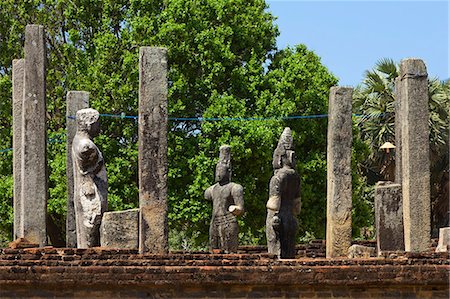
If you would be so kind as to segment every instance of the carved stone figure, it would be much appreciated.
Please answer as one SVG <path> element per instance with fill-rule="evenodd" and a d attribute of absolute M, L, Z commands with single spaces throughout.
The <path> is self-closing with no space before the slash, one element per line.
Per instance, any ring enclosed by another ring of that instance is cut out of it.
<path fill-rule="evenodd" d="M 267 205 L 266 233 L 268 245 L 268 252 L 276 255 L 280 258 L 294 258 L 296 253 L 295 250 L 295 239 L 298 227 L 297 216 L 300 212 L 301 207 L 300 194 L 300 180 L 299 176 L 295 170 L 295 155 L 292 136 L 290 128 L 286 127 L 281 136 L 273 155 L 273 161 L 274 175 L 271 179 L 269 187 L 269 198 Z"/>
<path fill-rule="evenodd" d="M 103 213 L 107 210 L 107 191 L 108 185 L 105 164 L 102 154 L 93 141 L 94 137 L 98 136 L 100 131 L 98 111 L 89 108 L 80 110 L 76 113 L 77 127 L 77 131 L 74 137 L 72 145 L 72 153 L 74 177 L 74 204 L 76 220 L 77 244 L 78 248 L 88 248 L 100 245 L 99 235 L 99 231 Z"/>
<path fill-rule="evenodd" d="M 228 253 L 236 252 L 238 248 L 238 226 L 236 216 L 242 215 L 244 211 L 243 188 L 241 185 L 231 182 L 231 148 L 227 144 L 220 147 L 219 161 L 216 166 L 215 178 L 216 184 L 205 190 L 205 198 L 213 201 L 213 208 L 212 217 L 210 225 L 210 245 L 211 249 L 220 249 Z"/>

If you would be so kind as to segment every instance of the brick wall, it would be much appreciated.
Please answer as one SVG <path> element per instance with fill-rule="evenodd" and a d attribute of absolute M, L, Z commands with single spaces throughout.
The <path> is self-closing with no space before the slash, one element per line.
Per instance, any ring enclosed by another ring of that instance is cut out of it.
<path fill-rule="evenodd" d="M 59 296 L 66 297 L 165 297 L 174 298 L 197 297 L 248 297 L 257 298 L 280 297 L 330 298 L 334 297 L 351 298 L 448 298 L 450 261 L 447 254 L 430 252 L 421 254 L 404 253 L 387 253 L 384 257 L 365 259 L 350 259 L 301 258 L 290 260 L 278 260 L 275 256 L 264 253 L 257 253 L 261 247 L 243 247 L 240 254 L 181 253 L 177 252 L 166 255 L 140 255 L 134 250 L 78 249 L 39 248 L 25 249 L 0 249 L 0 297 L 25 297 L 31 295 L 41 297 Z M 308 252 L 312 252 L 309 248 L 303 248 Z"/>

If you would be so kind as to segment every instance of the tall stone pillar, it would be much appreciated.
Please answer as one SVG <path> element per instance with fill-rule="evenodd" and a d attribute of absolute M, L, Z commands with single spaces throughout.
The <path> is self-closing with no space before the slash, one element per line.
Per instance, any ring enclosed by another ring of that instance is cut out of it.
<path fill-rule="evenodd" d="M 395 100 L 394 104 L 395 114 L 395 147 L 396 145 L 395 152 L 395 182 L 401 185 L 402 179 L 402 141 L 401 143 L 402 136 L 401 125 L 402 127 L 401 112 L 402 114 L 401 103 L 402 97 L 401 93 L 402 89 L 402 82 L 401 77 L 397 77 L 395 81 Z"/>
<path fill-rule="evenodd" d="M 46 112 L 46 97 L 45 90 L 46 86 L 45 73 L 45 63 L 46 57 L 44 27 L 40 25 L 27 25 L 25 31 L 25 44 L 24 51 L 25 55 L 23 103 L 22 124 L 21 166 L 22 182 L 21 194 L 22 200 L 21 210 L 23 237 L 32 243 L 36 243 L 42 246 L 46 245 L 46 221 L 47 199 L 47 170 L 46 147 L 47 143 Z"/>
<path fill-rule="evenodd" d="M 168 121 L 167 100 L 168 89 L 167 76 L 167 52 L 166 48 L 141 47 L 139 61 L 139 124 L 138 133 L 139 143 L 138 147 L 139 181 L 140 226 L 139 241 L 139 253 L 152 253 L 163 254 L 168 252 L 167 185 L 167 125 Z"/>
<path fill-rule="evenodd" d="M 12 111 L 13 121 L 13 172 L 14 188 L 13 192 L 14 208 L 14 229 L 13 227 L 14 240 L 23 236 L 23 229 L 21 232 L 22 223 L 22 215 L 21 211 L 22 207 L 21 188 L 21 151 L 22 129 L 22 108 L 23 102 L 24 80 L 24 66 L 25 62 L 24 59 L 14 59 L 12 67 L 12 79 L 13 107 Z"/>
<path fill-rule="evenodd" d="M 89 107 L 89 93 L 85 91 L 68 91 L 66 99 L 66 126 L 67 130 L 66 147 L 67 151 L 66 160 L 67 189 L 68 193 L 67 207 L 66 230 L 66 247 L 73 248 L 77 247 L 76 225 L 74 203 L 74 195 L 73 191 L 74 187 L 72 154 L 72 142 L 77 130 L 77 125 L 75 117 L 78 110 L 84 109 Z"/>
<path fill-rule="evenodd" d="M 326 242 L 326 257 L 329 258 L 346 256 L 348 248 L 351 246 L 351 235 L 352 193 L 351 164 L 352 136 L 352 95 L 353 89 L 349 87 L 333 87 L 330 89 L 329 106 L 327 148 L 327 219 Z"/>
<path fill-rule="evenodd" d="M 429 248 L 430 238 L 430 169 L 429 146 L 429 116 L 427 71 L 424 62 L 419 59 L 411 59 L 402 60 L 400 65 L 401 87 L 401 116 L 402 124 L 401 128 L 402 166 L 402 175 L 403 210 L 405 239 L 405 250 L 416 252 L 425 251 Z"/>
<path fill-rule="evenodd" d="M 403 215 L 402 194 L 402 187 L 400 184 L 384 181 L 382 182 L 378 182 L 375 187 L 375 222 L 376 228 L 377 250 L 379 255 L 383 251 L 404 251 L 404 245 Z"/>

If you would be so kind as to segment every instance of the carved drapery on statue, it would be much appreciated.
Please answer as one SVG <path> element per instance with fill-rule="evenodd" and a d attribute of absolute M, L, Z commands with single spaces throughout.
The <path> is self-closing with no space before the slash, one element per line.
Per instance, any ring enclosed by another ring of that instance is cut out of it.
<path fill-rule="evenodd" d="M 276 255 L 280 258 L 294 258 L 296 253 L 295 250 L 295 239 L 298 227 L 297 216 L 299 214 L 301 206 L 300 195 L 300 180 L 299 176 L 295 170 L 295 154 L 292 136 L 290 128 L 285 128 L 281 136 L 273 155 L 273 161 L 274 175 L 271 179 L 269 187 L 269 198 L 267 205 L 266 233 L 268 245 L 268 252 Z"/>
<path fill-rule="evenodd" d="M 210 225 L 210 248 L 223 250 L 228 253 L 237 251 L 238 247 L 238 226 L 236 216 L 242 215 L 244 211 L 243 188 L 241 185 L 231 182 L 231 148 L 227 144 L 220 147 L 219 161 L 216 166 L 215 179 L 216 183 L 205 191 L 205 198 L 213 201 L 213 208 L 212 217 Z"/>
<path fill-rule="evenodd" d="M 89 108 L 80 110 L 76 113 L 77 127 L 77 132 L 73 140 L 72 147 L 72 151 L 74 178 L 74 203 L 76 219 L 76 227 L 78 248 L 88 248 L 100 245 L 99 232 L 102 216 L 107 209 L 107 191 L 108 185 L 105 164 L 102 154 L 93 141 L 94 137 L 98 136 L 100 131 L 98 111 Z"/>

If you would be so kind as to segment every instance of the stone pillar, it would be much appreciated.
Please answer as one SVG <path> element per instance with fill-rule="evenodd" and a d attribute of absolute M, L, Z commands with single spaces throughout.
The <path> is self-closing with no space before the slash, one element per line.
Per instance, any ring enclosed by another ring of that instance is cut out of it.
<path fill-rule="evenodd" d="M 332 87 L 330 91 L 329 104 L 327 158 L 327 219 L 326 242 L 326 257 L 329 258 L 347 256 L 347 251 L 351 244 L 352 189 L 351 168 L 352 132 L 352 95 L 353 89 L 349 87 Z"/>
<path fill-rule="evenodd" d="M 428 250 L 430 239 L 430 169 L 429 146 L 429 121 L 428 88 L 427 72 L 426 67 L 422 60 L 418 59 L 406 59 L 401 61 L 400 70 L 401 82 L 401 116 L 402 124 L 401 128 L 402 172 L 403 214 L 404 219 L 405 247 L 406 251 L 418 252 Z"/>
<path fill-rule="evenodd" d="M 13 192 L 14 202 L 14 237 L 13 235 L 14 240 L 23 236 L 23 231 L 21 232 L 22 223 L 21 212 L 22 207 L 21 188 L 21 160 L 22 118 L 23 93 L 24 89 L 24 66 L 25 62 L 24 59 L 13 59 L 12 74 L 12 79 L 13 107 L 12 111 L 13 121 L 13 170 L 14 188 Z"/>
<path fill-rule="evenodd" d="M 376 227 L 377 249 L 379 255 L 383 251 L 404 251 L 403 209 L 402 200 L 402 188 L 400 184 L 390 182 L 386 182 L 378 182 L 375 187 L 375 221 Z"/>
<path fill-rule="evenodd" d="M 166 48 L 141 47 L 139 61 L 139 124 L 138 133 L 139 143 L 138 147 L 139 185 L 140 222 L 139 247 L 140 253 L 152 253 L 163 254 L 168 252 L 167 185 L 167 124 L 168 120 L 167 103 L 168 86 L 167 79 L 167 52 Z"/>
<path fill-rule="evenodd" d="M 402 136 L 401 125 L 402 125 L 401 116 L 401 103 L 402 95 L 401 97 L 402 85 L 402 81 L 400 77 L 397 77 L 395 81 L 395 99 L 394 103 L 395 115 L 395 147 L 396 145 L 395 152 L 395 182 L 401 184 L 402 180 L 402 157 L 401 159 L 402 144 L 401 140 Z"/>
<path fill-rule="evenodd" d="M 40 25 L 27 25 L 25 31 L 25 43 L 24 52 L 25 56 L 24 79 L 24 91 L 22 121 L 21 174 L 22 172 L 22 186 L 21 191 L 22 203 L 21 210 L 23 237 L 32 243 L 36 243 L 42 246 L 46 245 L 46 221 L 47 199 L 47 164 L 46 153 L 47 137 L 46 126 L 45 63 L 46 57 L 45 44 L 44 27 Z"/>
<path fill-rule="evenodd" d="M 74 203 L 74 192 L 73 194 L 74 186 L 73 170 L 72 151 L 72 142 L 77 130 L 77 125 L 75 117 L 78 110 L 84 109 L 89 107 L 89 93 L 85 91 L 68 91 L 66 99 L 66 126 L 67 130 L 66 147 L 67 152 L 66 159 L 67 193 L 68 191 L 66 227 L 66 247 L 71 248 L 76 248 L 77 246 L 76 225 Z"/>

